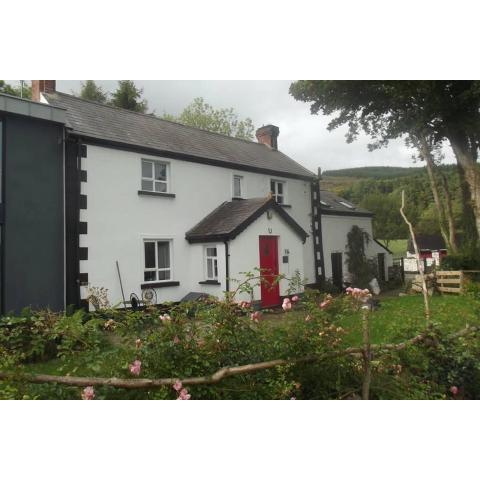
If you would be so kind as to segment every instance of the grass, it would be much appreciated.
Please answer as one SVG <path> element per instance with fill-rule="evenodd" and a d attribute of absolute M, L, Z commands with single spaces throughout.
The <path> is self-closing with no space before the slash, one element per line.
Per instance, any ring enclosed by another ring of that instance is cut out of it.
<path fill-rule="evenodd" d="M 421 330 L 425 325 L 423 300 L 421 294 L 403 297 L 387 297 L 381 300 L 381 307 L 371 314 L 371 343 L 383 343 L 398 342 L 408 338 L 412 332 Z M 480 325 L 479 306 L 473 299 L 462 296 L 435 296 L 431 298 L 431 320 L 435 323 L 439 324 L 439 328 L 447 332 L 453 332 L 464 328 L 466 324 L 473 325 Z M 345 346 L 360 346 L 362 341 L 361 324 L 361 313 L 357 312 L 342 319 L 339 323 L 347 332 L 344 338 Z M 272 326 L 285 327 L 291 322 L 298 321 L 304 321 L 304 313 L 300 310 L 284 313 L 265 315 L 265 321 L 271 322 Z"/>
<path fill-rule="evenodd" d="M 388 243 L 388 248 L 392 253 L 394 257 L 394 258 L 398 258 L 403 257 L 406 255 L 408 240 L 409 239 L 401 239 L 397 240 L 390 240 Z M 382 244 L 387 245 L 387 242 L 384 240 L 379 240 Z"/>

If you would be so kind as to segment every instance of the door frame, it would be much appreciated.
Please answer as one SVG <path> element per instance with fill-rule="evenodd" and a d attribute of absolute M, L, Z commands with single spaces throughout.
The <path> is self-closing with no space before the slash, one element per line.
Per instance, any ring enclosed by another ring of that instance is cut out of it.
<path fill-rule="evenodd" d="M 262 308 L 272 307 L 280 304 L 280 286 L 278 282 L 269 289 L 261 280 L 260 289 L 260 299 Z M 273 272 L 269 275 L 265 275 L 261 272 L 260 274 L 261 278 L 279 276 L 279 257 L 278 252 L 279 240 L 279 236 L 271 235 L 259 235 L 258 239 L 259 253 L 259 266 L 262 270 L 262 240 L 266 239 L 274 245 L 274 249 L 276 261 L 274 261 Z M 266 293 L 268 293 L 268 300 Z"/>

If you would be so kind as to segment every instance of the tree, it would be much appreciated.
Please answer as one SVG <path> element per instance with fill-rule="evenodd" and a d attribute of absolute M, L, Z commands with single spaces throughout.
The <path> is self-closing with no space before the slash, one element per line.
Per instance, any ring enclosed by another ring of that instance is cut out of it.
<path fill-rule="evenodd" d="M 13 86 L 7 83 L 3 80 L 0 80 L 0 93 L 24 98 L 31 99 L 31 86 L 24 83 L 17 86 Z"/>
<path fill-rule="evenodd" d="M 347 142 L 353 141 L 361 129 L 373 139 L 370 149 L 387 145 L 389 140 L 407 135 L 419 135 L 433 138 L 436 144 L 448 139 L 456 157 L 465 193 L 465 212 L 472 208 L 476 237 L 480 237 L 480 170 L 477 162 L 480 133 L 480 81 L 297 81 L 290 86 L 290 92 L 297 100 L 311 102 L 311 113 L 316 114 L 320 111 L 327 115 L 338 114 L 328 125 L 330 130 L 342 125 L 348 125 Z"/>
<path fill-rule="evenodd" d="M 106 103 L 108 98 L 108 93 L 106 92 L 100 87 L 96 85 L 95 81 L 91 80 L 87 80 L 82 83 L 80 94 L 80 98 L 87 100 L 95 101 L 99 103 Z"/>
<path fill-rule="evenodd" d="M 239 120 L 237 115 L 233 108 L 215 109 L 200 97 L 193 100 L 183 111 L 178 117 L 166 114 L 162 117 L 167 120 L 173 121 L 205 130 L 243 139 L 249 140 L 253 139 L 254 127 L 252 120 L 249 117 L 243 120 Z"/>
<path fill-rule="evenodd" d="M 401 239 L 405 238 L 407 234 L 407 230 L 402 222 L 399 210 L 400 206 L 400 200 L 397 195 L 377 193 L 369 193 L 361 200 L 361 206 L 369 210 L 374 213 L 373 224 L 373 233 L 374 237 L 385 241 L 387 248 L 391 240 Z"/>
<path fill-rule="evenodd" d="M 111 105 L 140 113 L 146 113 L 148 106 L 147 101 L 141 99 L 143 94 L 143 89 L 138 89 L 132 80 L 120 80 L 118 83 L 118 89 L 112 94 Z"/>

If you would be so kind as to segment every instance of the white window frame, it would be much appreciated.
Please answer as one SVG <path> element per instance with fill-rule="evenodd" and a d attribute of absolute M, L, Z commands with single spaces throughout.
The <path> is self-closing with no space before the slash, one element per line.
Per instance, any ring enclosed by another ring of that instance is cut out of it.
<path fill-rule="evenodd" d="M 165 161 L 155 160 L 147 158 L 141 158 L 141 190 L 154 193 L 171 193 L 171 172 L 170 163 Z M 166 180 L 155 180 L 155 164 L 164 165 L 166 168 Z M 144 162 L 152 164 L 152 177 L 143 177 L 143 166 Z M 155 189 L 155 184 L 166 184 L 166 189 L 164 192 L 160 192 Z M 152 181 L 152 188 L 151 190 L 143 188 L 143 181 Z"/>
<path fill-rule="evenodd" d="M 287 205 L 288 203 L 287 181 L 274 178 L 269 179 L 269 191 L 271 191 L 273 198 L 281 205 Z M 279 196 L 283 196 L 283 200 L 280 204 L 277 199 L 278 198 L 277 187 L 278 183 L 283 185 L 283 193 Z M 272 191 L 271 183 L 274 182 L 275 186 L 274 191 Z"/>
<path fill-rule="evenodd" d="M 237 174 L 233 174 L 232 177 L 232 198 L 243 198 L 244 190 L 244 177 L 241 175 Z M 235 179 L 238 178 L 240 179 L 240 195 L 235 195 Z"/>
<path fill-rule="evenodd" d="M 144 238 L 142 244 L 143 252 L 142 250 L 143 268 L 143 283 L 159 283 L 170 282 L 174 280 L 173 257 L 173 240 L 165 238 Z M 168 243 L 169 247 L 169 260 L 170 268 L 159 268 L 158 263 L 158 242 L 164 243 Z M 145 244 L 154 242 L 155 246 L 155 268 L 146 268 L 145 263 Z M 158 271 L 170 271 L 170 275 L 168 279 L 158 279 Z M 151 271 L 155 272 L 155 280 L 145 280 L 145 273 Z"/>
<path fill-rule="evenodd" d="M 204 245 L 204 277 L 206 281 L 218 281 L 218 248 L 216 244 L 214 245 Z M 210 258 L 212 261 L 212 268 L 213 276 L 209 278 L 208 271 L 208 262 Z M 216 248 L 216 256 L 208 255 L 208 248 Z M 215 270 L 217 274 L 215 276 Z"/>

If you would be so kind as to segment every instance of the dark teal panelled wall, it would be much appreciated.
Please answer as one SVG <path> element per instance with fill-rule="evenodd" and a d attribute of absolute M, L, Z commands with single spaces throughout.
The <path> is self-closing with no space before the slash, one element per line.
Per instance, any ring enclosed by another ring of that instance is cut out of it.
<path fill-rule="evenodd" d="M 4 128 L 3 185 L 2 200 L 4 204 L 5 218 L 3 227 L 2 264 L 2 312 L 19 311 L 24 307 L 64 309 L 64 203 L 63 180 L 63 127 L 54 123 L 25 117 L 7 115 L 3 118 Z"/>

